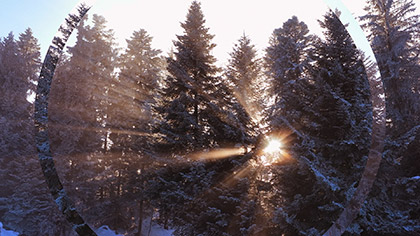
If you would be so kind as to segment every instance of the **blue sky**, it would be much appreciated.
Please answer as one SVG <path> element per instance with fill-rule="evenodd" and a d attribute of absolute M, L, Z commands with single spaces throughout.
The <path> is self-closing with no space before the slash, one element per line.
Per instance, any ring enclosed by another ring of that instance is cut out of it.
<path fill-rule="evenodd" d="M 244 32 L 251 37 L 252 41 L 261 52 L 267 45 L 269 37 L 274 29 L 282 26 L 282 23 L 295 14 L 307 24 L 313 32 L 320 33 L 317 21 L 327 9 L 323 0 L 297 0 L 291 1 L 277 0 L 261 0 L 257 1 L 245 0 L 202 0 L 202 7 L 211 33 L 216 35 L 214 40 L 217 45 L 213 54 L 224 63 L 234 44 Z M 187 10 L 192 0 L 154 0 L 150 1 L 142 0 L 97 0 L 89 14 L 97 13 L 105 16 L 108 21 L 109 27 L 115 30 L 115 37 L 121 47 L 125 47 L 125 39 L 129 38 L 134 30 L 144 28 L 154 37 L 153 46 L 165 52 L 169 51 L 176 34 L 183 33 L 178 23 L 185 20 Z M 43 58 L 49 45 L 59 26 L 67 15 L 79 1 L 77 0 L 0 0 L 0 37 L 5 37 L 12 30 L 16 38 L 28 27 L 31 27 L 41 46 Z M 360 15 L 364 4 L 364 0 L 343 0 L 344 4 L 348 7 L 350 11 Z M 415 0 L 416 5 L 420 8 L 420 0 Z"/>
<path fill-rule="evenodd" d="M 32 28 L 34 35 L 42 45 L 44 50 L 47 48 L 61 23 L 65 17 L 74 7 L 79 0 L 5 0 L 0 0 L 1 7 L 0 10 L 0 37 L 6 37 L 10 31 L 13 31 L 16 39 L 27 27 Z"/>
<path fill-rule="evenodd" d="M 318 4 L 314 4 L 306 10 L 299 4 L 308 0 L 296 0 L 297 4 L 288 4 L 284 7 L 283 1 L 267 0 L 252 1 L 248 0 L 202 0 L 202 7 L 211 33 L 216 35 L 215 39 L 217 46 L 214 52 L 215 56 L 225 61 L 234 44 L 245 31 L 260 50 L 265 47 L 273 30 L 281 26 L 283 22 L 293 15 L 296 14 L 312 28 L 309 19 L 313 18 L 313 25 L 326 9 L 326 5 L 318 7 L 324 3 L 320 0 Z M 176 34 L 182 33 L 179 23 L 185 20 L 185 16 L 192 0 L 155 0 L 151 1 L 139 0 L 97 0 L 93 8 L 89 11 L 90 15 L 97 13 L 103 15 L 108 21 L 108 26 L 114 30 L 117 41 L 121 47 L 125 46 L 125 39 L 129 38 L 134 30 L 145 28 L 154 38 L 154 46 L 165 52 L 169 51 Z M 59 26 L 67 15 L 79 1 L 75 0 L 0 0 L 3 6 L 0 10 L 0 37 L 6 36 L 12 30 L 16 38 L 28 27 L 31 27 L 41 46 L 42 57 L 44 57 L 46 50 L 49 45 Z M 320 9 L 316 17 L 314 15 L 314 8 Z"/>

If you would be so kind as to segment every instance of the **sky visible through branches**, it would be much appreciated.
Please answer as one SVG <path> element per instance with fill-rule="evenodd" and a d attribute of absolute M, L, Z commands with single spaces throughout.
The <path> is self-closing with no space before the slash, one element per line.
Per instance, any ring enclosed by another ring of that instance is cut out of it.
<path fill-rule="evenodd" d="M 260 53 L 266 46 L 273 29 L 279 26 L 292 15 L 296 15 L 307 24 L 310 30 L 321 36 L 321 30 L 317 22 L 328 9 L 324 1 L 320 0 L 316 1 L 301 0 L 288 2 L 271 0 L 253 1 L 248 0 L 244 1 L 235 0 L 231 1 L 214 0 L 210 1 L 202 1 L 203 10 L 207 20 L 206 24 L 212 34 L 216 35 L 214 41 L 217 45 L 213 53 L 218 60 L 218 65 L 227 63 L 228 54 L 239 37 L 244 33 L 252 39 Z M 166 52 L 170 51 L 175 35 L 180 34 L 181 30 L 179 23 L 185 18 L 185 10 L 190 4 L 190 0 L 173 1 L 161 0 L 154 1 L 126 0 L 121 1 L 97 0 L 90 13 L 103 15 L 108 21 L 108 27 L 115 31 L 115 36 L 120 47 L 126 47 L 125 39 L 129 38 L 133 31 L 144 27 L 154 38 L 152 43 L 154 47 Z M 23 0 L 21 1 L 6 1 L 0 11 L 0 35 L 6 35 L 11 31 L 16 33 L 23 32 L 28 26 L 34 30 L 34 36 L 38 39 L 41 46 L 41 57 L 44 58 L 47 49 L 56 31 L 67 15 L 78 2 L 77 0 L 59 1 L 42 0 L 38 1 Z M 364 0 L 344 0 L 343 2 L 356 17 L 363 13 Z M 70 40 L 69 46 L 74 40 L 74 34 Z M 416 5 L 420 5 L 420 0 L 415 0 Z"/>

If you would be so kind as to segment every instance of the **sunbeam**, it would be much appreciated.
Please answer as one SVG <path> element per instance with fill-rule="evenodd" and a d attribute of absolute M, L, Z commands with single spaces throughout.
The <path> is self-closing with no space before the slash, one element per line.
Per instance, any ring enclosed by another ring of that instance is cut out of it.
<path fill-rule="evenodd" d="M 272 154 L 276 152 L 280 152 L 283 146 L 283 144 L 279 139 L 275 138 L 270 138 L 269 142 L 268 140 L 268 144 L 263 150 L 265 153 Z"/>
<path fill-rule="evenodd" d="M 258 159 L 264 166 L 277 165 L 286 164 L 291 162 L 295 159 L 291 157 L 288 151 L 287 152 L 288 147 L 287 143 L 290 142 L 291 137 L 291 133 L 284 133 L 276 132 L 278 133 L 267 134 L 262 142 L 257 145 L 263 146 L 257 154 Z"/>
<path fill-rule="evenodd" d="M 100 132 L 98 131 L 104 132 L 108 132 L 116 134 L 122 134 L 136 136 L 149 136 L 152 134 L 145 132 L 136 131 L 130 130 L 125 130 L 102 127 L 87 127 L 81 126 L 63 125 L 59 125 L 51 123 L 48 125 L 53 128 L 67 129 L 74 130 L 85 130 L 95 132 Z"/>
<path fill-rule="evenodd" d="M 194 160 L 214 160 L 226 158 L 234 156 L 242 155 L 246 153 L 246 148 L 244 147 L 236 147 L 234 148 L 219 148 L 211 150 L 197 152 L 190 154 L 187 155 L 187 158 Z"/>

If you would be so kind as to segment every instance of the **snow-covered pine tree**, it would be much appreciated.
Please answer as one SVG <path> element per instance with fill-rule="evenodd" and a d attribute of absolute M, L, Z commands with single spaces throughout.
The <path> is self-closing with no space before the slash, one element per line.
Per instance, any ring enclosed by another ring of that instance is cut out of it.
<path fill-rule="evenodd" d="M 162 104 L 159 105 L 158 110 L 164 120 L 159 127 L 159 131 L 163 136 L 164 140 L 163 142 L 173 148 L 182 150 L 184 153 L 195 148 L 203 148 L 209 144 L 210 139 L 206 137 L 205 125 L 202 120 L 201 115 L 206 99 L 203 95 L 207 95 L 209 91 L 205 91 L 205 87 L 216 83 L 216 79 L 215 75 L 219 70 L 214 64 L 217 60 L 212 56 L 211 51 L 216 45 L 210 41 L 215 37 L 209 33 L 209 29 L 204 26 L 205 20 L 199 3 L 195 1 L 191 4 L 188 12 L 186 21 L 180 25 L 184 30 L 184 34 L 177 36 L 178 40 L 174 42 L 175 49 L 174 58 L 168 58 L 168 68 L 169 75 L 166 80 L 162 95 Z"/>
<path fill-rule="evenodd" d="M 216 60 L 211 54 L 211 49 L 215 46 L 211 41 L 213 37 L 204 25 L 205 22 L 200 3 L 194 1 L 191 5 L 185 22 L 181 24 L 185 34 L 177 36 L 178 40 L 174 42 L 175 49 L 168 61 L 168 75 L 164 81 L 163 91 L 156 107 L 161 122 L 156 129 L 162 139 L 158 140 L 156 152 L 160 155 L 176 156 L 180 159 L 174 160 L 168 157 L 172 164 L 156 172 L 148 182 L 147 194 L 149 199 L 158 210 L 164 224 L 174 226 L 177 230 L 176 234 L 207 235 L 222 235 L 227 228 L 231 217 L 234 213 L 235 207 L 240 202 L 236 197 L 241 194 L 228 187 L 218 186 L 219 182 L 231 174 L 232 170 L 238 166 L 239 162 L 229 158 L 212 162 L 200 162 L 188 161 L 186 156 L 189 152 L 221 147 L 232 147 L 237 143 L 245 143 L 250 142 L 250 119 L 244 108 L 240 104 L 229 87 L 226 78 L 217 75 L 221 70 L 214 65 Z M 226 205 L 221 203 L 220 199 L 226 199 Z"/>
<path fill-rule="evenodd" d="M 313 135 L 321 143 L 317 143 L 317 152 L 327 160 L 331 161 L 338 168 L 343 172 L 343 176 L 350 174 L 355 174 L 354 170 L 350 171 L 350 166 L 355 166 L 362 157 L 366 155 L 369 147 L 371 121 L 371 108 L 369 100 L 370 94 L 369 86 L 361 55 L 355 46 L 345 27 L 338 18 L 339 12 L 334 13 L 330 11 L 324 15 L 323 20 L 319 22 L 324 31 L 325 40 L 319 41 L 315 46 L 315 51 L 312 56 L 315 62 L 312 72 L 316 87 L 317 95 L 313 103 L 319 112 L 318 116 L 312 118 L 312 121 L 318 123 L 319 127 Z M 355 176 L 354 181 L 359 180 L 358 176 Z"/>
<path fill-rule="evenodd" d="M 120 57 L 119 67 L 121 71 L 119 74 L 119 86 L 126 88 L 130 88 L 127 95 L 131 99 L 135 102 L 129 104 L 134 108 L 140 109 L 138 114 L 133 114 L 133 117 L 140 118 L 146 121 L 146 122 L 152 119 L 152 107 L 156 102 L 156 95 L 162 79 L 164 70 L 163 71 L 164 62 L 160 55 L 161 51 L 151 48 L 152 38 L 143 28 L 138 31 L 134 31 L 130 39 L 127 40 L 127 48 L 123 54 Z M 125 99 L 126 103 L 129 99 Z"/>
<path fill-rule="evenodd" d="M 115 157 L 111 161 L 110 166 L 113 171 L 117 171 L 118 175 L 107 181 L 114 185 L 120 191 L 116 195 L 113 204 L 119 204 L 119 214 L 126 214 L 131 209 L 135 216 L 138 216 L 135 223 L 128 216 L 125 224 L 130 225 L 138 225 L 136 234 L 140 235 L 142 221 L 145 217 L 146 206 L 143 195 L 144 171 L 146 168 L 151 172 L 151 128 L 154 118 L 152 106 L 154 106 L 158 91 L 164 71 L 164 62 L 160 55 L 160 50 L 153 49 L 151 45 L 153 39 L 145 30 L 133 31 L 131 38 L 127 40 L 127 47 L 124 53 L 119 57 L 119 66 L 120 72 L 117 79 L 112 85 L 108 94 L 111 103 L 108 108 L 107 119 L 107 126 L 110 130 L 109 138 L 112 143 L 108 151 Z M 113 227 L 121 227 L 121 225 L 107 224 Z M 112 218 L 109 214 L 118 215 L 111 212 L 105 214 Z"/>
<path fill-rule="evenodd" d="M 24 78 L 24 71 L 21 69 L 24 65 L 24 60 L 20 54 L 20 49 L 16 41 L 12 32 L 10 32 L 9 35 L 2 40 L 1 49 L 1 61 L 0 72 L 1 80 L 0 78 L 1 94 L 4 98 L 0 107 L 0 113 L 4 115 L 8 114 L 10 118 L 19 119 L 23 117 L 27 117 L 27 113 L 29 112 L 30 106 L 26 99 L 26 92 L 27 93 L 29 84 L 27 82 L 28 78 Z M 16 105 L 19 109 L 13 109 Z M 26 108 L 26 110 L 20 110 Z M 22 94 L 25 94 L 23 97 Z"/>
<path fill-rule="evenodd" d="M 23 62 L 26 67 L 22 68 L 23 78 L 26 78 L 32 82 L 34 82 L 38 79 L 38 75 L 41 62 L 40 61 L 40 48 L 38 44 L 37 40 L 33 35 L 31 28 L 27 28 L 23 34 L 22 32 L 19 36 L 18 45 L 20 54 L 21 54 Z M 34 89 L 36 89 L 31 87 L 29 92 L 28 90 L 28 95 L 34 96 Z"/>
<path fill-rule="evenodd" d="M 385 89 L 388 126 L 393 127 L 392 131 L 393 135 L 398 135 L 406 132 L 414 126 L 418 124 L 420 110 L 419 99 L 419 83 L 418 76 L 420 72 L 419 57 L 419 41 L 420 37 L 419 30 L 420 25 L 419 16 L 415 14 L 415 6 L 413 0 L 403 0 L 399 1 L 391 0 L 368 0 L 365 8 L 366 14 L 360 18 L 364 23 L 364 27 L 369 33 L 368 37 L 370 41 L 378 63 Z"/>
<path fill-rule="evenodd" d="M 236 116 L 227 108 L 232 107 L 235 103 L 226 98 L 231 93 L 217 73 L 221 70 L 213 64 L 217 61 L 210 52 L 216 45 L 210 41 L 215 37 L 209 33 L 209 29 L 204 26 L 205 22 L 200 3 L 194 1 L 191 5 L 185 22 L 181 24 L 185 34 L 177 36 L 178 40 L 174 42 L 175 47 L 174 58 L 168 58 L 168 68 L 169 75 L 166 79 L 162 94 L 162 99 L 157 109 L 163 121 L 158 127 L 159 132 L 163 138 L 161 143 L 170 148 L 168 150 L 185 153 L 192 150 L 238 142 L 246 139 L 245 129 Z"/>
<path fill-rule="evenodd" d="M 3 217 L 4 213 L 8 212 L 8 207 L 7 202 L 15 192 L 14 186 L 18 186 L 20 181 L 19 176 L 13 172 L 19 173 L 24 167 L 22 156 L 28 155 L 25 152 L 21 153 L 20 143 L 27 143 L 23 135 L 26 132 L 24 123 L 29 121 L 28 112 L 30 105 L 26 100 L 25 96 L 28 85 L 21 76 L 21 71 L 22 61 L 19 54 L 19 49 L 12 31 L 8 36 L 0 39 L 0 115 L 1 139 L 0 143 L 1 147 L 0 154 L 1 154 L 0 163 L 1 166 L 0 173 L 1 180 L 0 187 L 2 189 L 0 198 L 2 202 L 2 206 L 0 212 L 0 217 Z"/>
<path fill-rule="evenodd" d="M 107 90 L 113 78 L 113 74 L 115 63 L 116 52 L 113 48 L 112 36 L 112 32 L 105 28 L 105 20 L 100 16 L 94 15 L 94 27 L 86 25 L 87 15 L 82 21 L 78 27 L 78 32 L 75 45 L 68 48 L 68 56 L 60 62 L 57 72 L 56 81 L 53 85 L 51 102 L 51 125 L 54 130 L 54 127 L 67 129 L 75 134 L 78 132 L 82 133 L 77 141 L 80 145 L 72 150 L 84 153 L 90 153 L 102 149 L 104 145 L 103 136 L 105 136 L 103 129 L 104 115 L 100 114 L 104 108 Z M 63 137 L 59 142 L 65 142 L 67 138 Z M 54 119 L 55 115 L 61 115 L 60 118 Z"/>
<path fill-rule="evenodd" d="M 103 16 L 93 15 L 91 26 L 86 24 L 87 15 L 77 28 L 78 32 L 75 45 L 68 49 L 68 59 L 63 61 L 58 69 L 52 90 L 50 104 L 50 129 L 52 140 L 52 150 L 57 157 L 58 172 L 62 174 L 64 184 L 70 195 L 74 200 L 83 206 L 80 208 L 91 214 L 85 214 L 88 222 L 101 223 L 96 213 L 101 210 L 102 203 L 95 198 L 109 197 L 112 190 L 106 186 L 106 178 L 113 175 L 108 167 L 110 165 L 111 155 L 107 155 L 108 137 L 109 132 L 106 127 L 107 110 L 111 102 L 108 95 L 110 87 L 115 78 L 114 71 L 116 64 L 117 51 L 114 47 L 113 31 L 106 28 L 106 21 Z"/>
<path fill-rule="evenodd" d="M 244 34 L 238 41 L 230 55 L 229 63 L 225 71 L 226 76 L 230 83 L 231 90 L 233 91 L 236 98 L 245 109 L 248 114 L 254 118 L 254 122 L 259 122 L 264 103 L 263 86 L 264 86 L 262 70 L 262 60 L 257 57 L 257 51 L 254 45 L 251 44 L 251 40 Z M 242 123 L 247 123 L 246 121 Z"/>
<path fill-rule="evenodd" d="M 369 33 L 368 37 L 370 41 L 377 60 L 385 90 L 387 118 L 387 136 L 384 151 L 384 160 L 381 164 L 375 183 L 371 190 L 373 198 L 369 198 L 357 222 L 366 233 L 401 235 L 416 235 L 420 233 L 419 224 L 419 213 L 420 205 L 418 201 L 419 192 L 415 190 L 420 183 L 415 176 L 420 176 L 418 156 L 418 145 L 420 141 L 419 128 L 419 112 L 420 108 L 419 81 L 420 68 L 419 39 L 420 16 L 415 13 L 416 8 L 414 1 L 408 0 L 395 1 L 391 0 L 368 0 L 365 7 L 366 15 L 361 17 L 365 28 Z"/>
<path fill-rule="evenodd" d="M 271 132 L 280 132 L 288 135 L 287 139 L 291 140 L 288 144 L 288 153 L 297 161 L 284 165 L 269 167 L 272 176 L 270 181 L 271 187 L 268 194 L 268 206 L 273 209 L 273 220 L 265 230 L 271 233 L 299 234 L 310 229 L 309 222 L 313 220 L 316 207 L 322 200 L 315 198 L 320 191 L 317 187 L 317 179 L 313 171 L 304 159 L 308 157 L 308 151 L 313 148 L 310 135 L 316 124 L 311 119 L 317 112 L 312 103 L 315 97 L 315 86 L 310 74 L 311 67 L 309 54 L 313 48 L 311 42 L 318 40 L 315 36 L 309 34 L 309 30 L 306 24 L 294 16 L 282 24 L 281 28 L 275 29 L 271 37 L 264 57 L 267 76 L 271 84 L 271 92 L 274 97 L 272 105 L 266 111 L 266 121 Z M 318 227 L 323 227 L 322 222 Z"/>
<path fill-rule="evenodd" d="M 49 106 L 49 114 L 51 145 L 51 149 L 57 161 L 57 170 L 61 174 L 63 183 L 70 196 L 78 202 L 81 197 L 85 194 L 88 196 L 94 193 L 92 190 L 88 191 L 87 180 L 93 177 L 92 163 L 87 161 L 89 155 L 95 151 L 99 146 L 95 131 L 90 128 L 94 122 L 95 113 L 89 103 L 90 97 L 94 94 L 88 90 L 91 75 L 86 67 L 92 63 L 88 63 L 90 47 L 84 39 L 86 32 L 86 23 L 87 17 L 85 17 L 77 28 L 77 37 L 75 45 L 68 49 L 69 53 L 67 58 L 62 57 L 55 74 L 55 80 L 52 85 Z"/>
<path fill-rule="evenodd" d="M 273 90 L 276 97 L 269 119 L 272 129 L 289 129 L 295 136 L 290 148 L 290 154 L 296 158 L 298 162 L 273 169 L 273 189 L 282 193 L 273 196 L 270 201 L 277 210 L 277 224 L 271 230 L 294 234 L 306 232 L 321 232 L 329 226 L 329 221 L 334 220 L 340 211 L 339 205 L 345 201 L 345 197 L 332 193 L 338 189 L 347 189 L 349 184 L 340 178 L 347 175 L 350 166 L 359 161 L 367 150 L 366 144 L 369 140 L 369 108 L 368 101 L 369 89 L 360 56 L 347 32 L 335 15 L 328 13 L 321 25 L 325 30 L 325 41 L 309 35 L 306 25 L 295 17 L 286 22 L 282 28 L 275 30 L 266 55 L 267 70 L 273 81 Z M 278 206 L 276 201 L 288 203 Z M 340 176 L 332 180 L 327 176 Z M 323 220 L 317 219 L 317 224 L 314 220 L 322 215 Z M 330 202 L 339 203 L 332 206 Z M 343 157 L 344 153 L 351 158 Z M 352 181 L 358 181 L 357 176 Z M 288 182 L 294 182 L 291 187 Z M 300 185 L 298 189 L 292 187 Z"/>
<path fill-rule="evenodd" d="M 274 30 L 269 42 L 269 47 L 266 48 L 265 62 L 266 72 L 271 84 L 272 95 L 275 97 L 274 105 L 269 109 L 267 119 L 273 130 L 285 125 L 285 121 L 295 129 L 301 129 L 305 126 L 309 125 L 310 121 L 308 121 L 303 113 L 309 108 L 308 96 L 311 85 L 308 81 L 307 73 L 309 65 L 309 61 L 307 55 L 310 49 L 310 43 L 315 37 L 309 34 L 309 30 L 307 26 L 304 22 L 299 21 L 297 17 L 294 16 L 285 22 L 281 28 Z"/>
<path fill-rule="evenodd" d="M 311 132 L 311 139 L 314 143 L 313 154 L 311 158 L 311 163 L 322 175 L 327 177 L 334 188 L 318 183 L 317 188 L 324 193 L 321 198 L 316 197 L 320 204 L 315 212 L 322 217 L 324 223 L 335 219 L 349 200 L 350 195 L 344 191 L 340 191 L 354 188 L 360 179 L 368 152 L 370 140 L 372 117 L 370 101 L 370 90 L 363 62 L 363 56 L 355 46 L 351 37 L 339 19 L 340 12 L 328 11 L 319 22 L 323 29 L 324 39 L 316 42 L 311 56 L 314 61 L 314 65 L 310 72 L 315 85 L 312 109 L 317 112 L 310 120 L 318 125 Z M 327 228 L 317 228 L 322 231 Z M 323 227 L 330 227 L 327 223 Z"/>
<path fill-rule="evenodd" d="M 33 134 L 33 126 L 32 113 L 33 105 L 27 99 L 28 94 L 33 88 L 32 82 L 36 80 L 40 67 L 40 59 L 39 46 L 29 27 L 25 32 L 20 34 L 19 40 L 15 40 L 12 34 L 0 41 L 0 131 L 1 140 L 0 161 L 1 195 L 0 219 L 5 225 L 23 234 L 30 235 L 39 235 L 42 231 L 46 235 L 54 235 L 66 230 L 65 221 L 52 200 L 40 168 L 36 153 Z"/>
<path fill-rule="evenodd" d="M 110 90 L 110 95 L 112 102 L 108 125 L 113 129 L 121 129 L 125 131 L 133 131 L 133 135 L 122 134 L 121 138 L 127 138 L 131 140 L 117 140 L 111 137 L 114 149 L 119 145 L 130 146 L 131 150 L 136 152 L 148 150 L 150 153 L 150 142 L 146 142 L 149 138 L 155 117 L 153 107 L 155 106 L 161 82 L 165 72 L 164 68 L 165 64 L 163 59 L 160 55 L 161 51 L 151 48 L 152 38 L 144 29 L 133 32 L 131 38 L 127 40 L 127 47 L 124 53 L 120 56 L 119 63 L 120 72 L 117 80 Z"/>

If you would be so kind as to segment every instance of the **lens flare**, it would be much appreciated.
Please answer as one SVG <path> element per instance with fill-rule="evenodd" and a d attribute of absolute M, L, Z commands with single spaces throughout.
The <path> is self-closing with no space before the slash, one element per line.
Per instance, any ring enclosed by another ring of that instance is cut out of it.
<path fill-rule="evenodd" d="M 270 154 L 274 154 L 276 152 L 280 152 L 283 146 L 282 142 L 278 139 L 274 138 L 271 138 L 268 143 L 268 145 L 263 149 L 264 153 Z"/>
<path fill-rule="evenodd" d="M 284 142 L 284 138 L 280 139 L 275 137 L 268 137 L 267 139 L 266 137 L 267 143 L 265 147 L 262 151 L 262 153 L 259 157 L 260 162 L 265 166 L 278 165 L 286 164 L 291 162 L 294 160 L 289 154 L 286 149 L 286 146 Z"/>
<path fill-rule="evenodd" d="M 244 147 L 237 147 L 235 148 L 221 148 L 210 150 L 198 152 L 187 155 L 188 158 L 194 160 L 214 160 L 232 157 L 233 156 L 237 156 L 242 155 L 246 153 L 246 151 Z"/>

